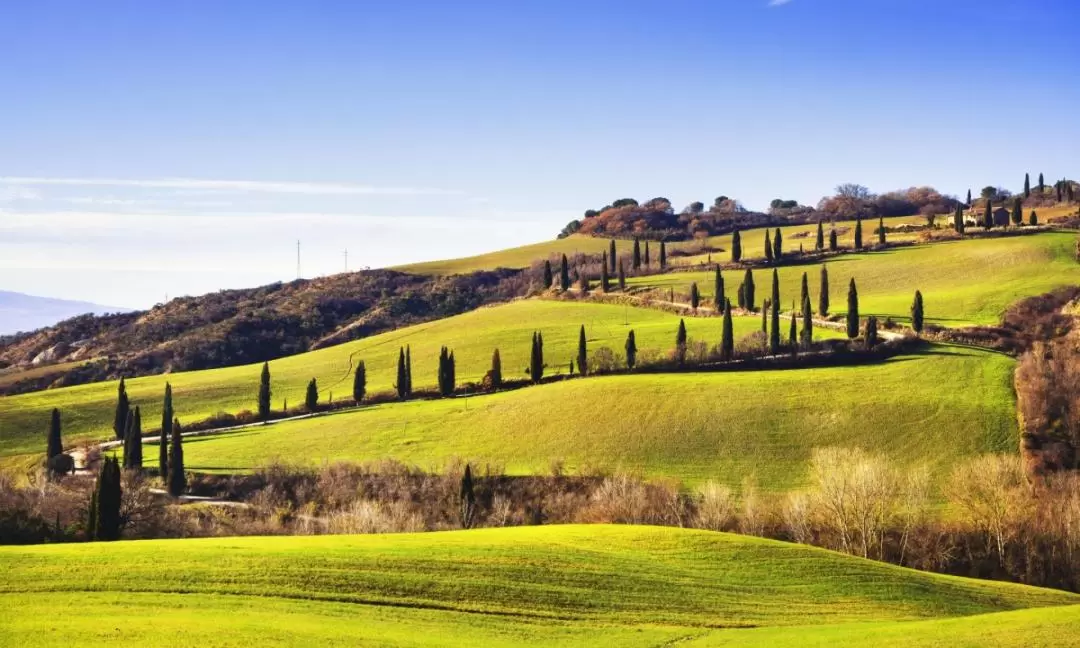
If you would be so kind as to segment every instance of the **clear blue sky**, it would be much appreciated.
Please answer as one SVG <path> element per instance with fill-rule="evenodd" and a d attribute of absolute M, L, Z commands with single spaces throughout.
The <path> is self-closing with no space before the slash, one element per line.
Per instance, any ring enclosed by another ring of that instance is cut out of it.
<path fill-rule="evenodd" d="M 293 278 L 296 240 L 303 239 L 305 277 L 342 270 L 347 247 L 351 269 L 462 255 L 553 237 L 566 221 L 618 197 L 668 196 L 677 206 L 727 193 L 760 210 L 775 196 L 814 203 L 841 182 L 859 182 L 878 192 L 927 183 L 954 195 L 989 184 L 1018 188 L 1026 170 L 1053 178 L 1080 176 L 1077 69 L 1080 64 L 1080 8 L 1074 0 L 763 0 L 560 2 L 37 2 L 5 3 L 0 31 L 0 288 L 139 308 L 172 296 Z"/>

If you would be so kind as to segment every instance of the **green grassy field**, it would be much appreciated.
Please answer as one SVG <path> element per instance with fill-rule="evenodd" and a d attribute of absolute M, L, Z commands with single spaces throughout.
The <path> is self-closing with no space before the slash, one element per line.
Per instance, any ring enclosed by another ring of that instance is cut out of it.
<path fill-rule="evenodd" d="M 609 239 L 574 235 L 563 239 L 556 239 L 469 257 L 434 261 L 398 266 L 392 269 L 417 274 L 439 275 L 462 274 L 482 270 L 493 270 L 497 268 L 527 268 L 535 261 L 542 261 L 564 253 L 568 256 L 578 253 L 587 254 L 601 254 L 609 250 Z M 621 256 L 630 254 L 632 247 L 632 240 L 618 240 L 616 253 Z"/>
<path fill-rule="evenodd" d="M 712 644 L 801 644 L 804 638 L 863 643 L 902 638 L 909 627 L 916 638 L 931 639 L 940 631 L 957 632 L 973 641 L 1021 640 L 1078 621 L 1080 597 L 1063 592 L 924 573 L 803 546 L 727 534 L 666 528 L 619 526 L 551 526 L 401 535 L 234 538 L 127 542 L 0 548 L 0 600 L 8 613 L 0 617 L 0 644 L 16 646 L 51 646 L 107 642 L 113 645 L 408 645 L 660 645 L 684 639 Z"/>
<path fill-rule="evenodd" d="M 907 321 L 915 289 L 923 292 L 927 321 L 947 326 L 996 324 L 1007 306 L 1025 297 L 1037 295 L 1060 286 L 1080 282 L 1080 266 L 1075 259 L 1076 234 L 1051 232 L 1031 236 L 947 242 L 837 257 L 827 260 L 830 282 L 831 313 L 845 313 L 848 279 L 855 278 L 859 293 L 860 314 Z M 674 288 L 685 293 L 695 280 L 704 295 L 712 298 L 713 272 L 682 272 L 632 278 L 627 283 L 640 287 Z M 799 296 L 802 273 L 807 271 L 813 304 L 817 308 L 820 264 L 780 267 L 781 301 L 787 309 Z M 754 272 L 758 306 L 771 290 L 771 270 L 763 269 Z M 743 279 L 742 272 L 727 272 L 725 291 L 732 303 L 736 303 L 738 286 Z"/>
<path fill-rule="evenodd" d="M 271 361 L 274 408 L 280 408 L 286 398 L 293 408 L 302 403 L 306 382 L 314 376 L 318 381 L 322 400 L 351 398 L 353 363 L 362 360 L 367 364 L 369 392 L 385 391 L 393 388 L 399 347 L 411 345 L 414 388 L 435 387 L 439 347 L 445 344 L 455 351 L 458 382 L 479 381 L 490 366 L 493 349 L 500 348 L 505 379 L 524 378 L 532 331 L 543 331 L 548 374 L 568 371 L 568 362 L 576 354 L 579 326 L 585 325 L 591 350 L 605 345 L 622 354 L 628 330 L 634 329 L 639 349 L 668 349 L 673 346 L 679 317 L 656 310 L 586 302 L 527 300 L 481 309 L 458 316 L 392 331 L 358 341 Z M 61 408 L 66 442 L 110 437 L 117 382 L 103 382 L 0 398 L 0 457 L 41 451 L 51 408 Z M 217 413 L 254 410 L 261 364 L 133 379 L 126 383 L 130 398 L 143 409 L 144 430 L 158 427 L 165 381 L 173 385 L 175 410 L 182 421 L 202 420 Z M 721 320 L 713 318 L 687 319 L 689 336 L 719 343 Z M 736 336 L 759 329 L 760 319 L 749 317 L 736 319 Z"/>
<path fill-rule="evenodd" d="M 878 365 L 777 371 L 612 376 L 556 383 L 488 396 L 388 404 L 195 439 L 185 444 L 186 463 L 191 470 L 231 472 L 249 470 L 274 458 L 312 464 L 335 460 L 374 460 L 390 457 L 436 471 L 455 458 L 503 466 L 511 474 L 547 473 L 553 460 L 563 459 L 569 469 L 587 467 L 640 472 L 648 476 L 670 476 L 692 484 L 710 478 L 738 486 L 744 476 L 755 475 L 764 489 L 783 490 L 801 484 L 812 449 L 827 446 L 859 447 L 883 453 L 903 465 L 926 463 L 940 476 L 958 459 L 985 452 L 1013 452 L 1017 446 L 1011 374 L 1015 362 L 1006 356 L 967 348 L 936 346 L 924 354 L 900 357 Z"/>

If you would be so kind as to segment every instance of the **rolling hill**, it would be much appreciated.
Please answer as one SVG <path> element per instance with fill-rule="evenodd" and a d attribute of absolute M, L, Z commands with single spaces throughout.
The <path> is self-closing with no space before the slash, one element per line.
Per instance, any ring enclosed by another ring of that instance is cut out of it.
<path fill-rule="evenodd" d="M 450 645 L 656 645 L 689 640 L 701 645 L 752 645 L 801 644 L 804 637 L 860 645 L 904 637 L 927 644 L 945 627 L 972 641 L 1025 646 L 1036 640 L 1071 640 L 1057 633 L 1080 620 L 1080 597 L 1064 592 L 923 573 L 812 548 L 756 538 L 670 528 L 605 526 L 553 526 L 376 536 L 261 537 L 127 542 L 0 548 L 0 600 L 9 613 L 0 618 L 0 638 L 32 646 L 56 646 L 82 642 L 122 645 L 355 645 L 358 641 L 401 646 L 435 642 Z"/>
<path fill-rule="evenodd" d="M 22 331 L 32 331 L 78 315 L 87 314 L 121 313 L 131 311 L 125 308 L 106 306 L 80 301 L 41 297 L 0 290 L 0 336 L 12 334 Z"/>

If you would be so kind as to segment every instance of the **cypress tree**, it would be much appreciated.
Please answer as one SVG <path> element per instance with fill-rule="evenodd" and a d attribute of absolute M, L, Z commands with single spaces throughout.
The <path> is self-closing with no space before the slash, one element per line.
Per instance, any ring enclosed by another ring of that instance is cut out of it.
<path fill-rule="evenodd" d="M 578 282 L 578 287 L 581 294 L 583 296 L 587 295 L 589 291 L 589 282 L 588 277 L 584 269 L 579 271 Z"/>
<path fill-rule="evenodd" d="M 919 335 L 923 329 L 924 319 L 923 302 L 923 298 L 920 291 L 916 290 L 911 308 L 912 327 Z"/>
<path fill-rule="evenodd" d="M 867 349 L 870 350 L 878 344 L 877 323 L 877 318 L 872 315 L 867 318 L 865 333 L 865 344 Z"/>
<path fill-rule="evenodd" d="M 741 236 L 739 230 L 736 228 L 733 232 L 732 237 L 731 258 L 732 262 L 738 263 L 741 259 L 742 255 L 741 242 Z"/>
<path fill-rule="evenodd" d="M 49 428 L 48 427 L 47 442 L 46 463 L 48 466 L 48 461 L 57 456 L 63 454 L 63 447 L 61 433 L 61 419 L 59 409 L 53 408 L 51 412 Z"/>
<path fill-rule="evenodd" d="M 269 418 L 271 411 L 271 399 L 272 395 L 268 362 L 264 362 L 261 373 L 260 380 L 260 385 L 257 398 L 257 410 L 259 419 L 265 421 Z M 171 421 L 171 415 L 163 412 L 163 421 L 166 417 Z"/>
<path fill-rule="evenodd" d="M 624 267 L 624 263 L 621 257 L 618 264 L 618 284 L 620 292 L 625 292 L 626 288 L 626 283 Z"/>
<path fill-rule="evenodd" d="M 308 412 L 313 412 L 317 410 L 319 396 L 318 391 L 317 382 L 315 378 L 312 378 L 307 385 L 305 397 L 305 407 Z"/>
<path fill-rule="evenodd" d="M 745 308 L 751 311 L 755 310 L 755 287 L 751 269 L 747 268 L 745 272 L 744 283 L 744 288 Z"/>
<path fill-rule="evenodd" d="M 886 233 L 885 228 L 883 222 L 883 217 L 879 216 L 878 239 L 878 244 L 882 246 L 886 245 Z"/>
<path fill-rule="evenodd" d="M 773 249 L 772 244 L 770 238 L 770 233 L 766 228 L 765 234 L 764 251 L 764 255 L 767 261 L 771 263 L 773 260 Z"/>
<path fill-rule="evenodd" d="M 700 302 L 700 295 L 698 287 L 696 282 L 692 282 L 690 289 L 690 302 L 692 310 L 696 311 L 698 309 Z"/>
<path fill-rule="evenodd" d="M 168 470 L 168 441 L 171 435 L 174 415 L 174 410 L 172 402 L 172 392 L 170 384 L 166 382 L 160 430 L 159 445 L 159 476 L 164 480 L 166 479 Z"/>
<path fill-rule="evenodd" d="M 829 236 L 829 247 L 830 251 L 836 251 L 839 249 L 838 246 L 837 234 L 835 229 L 831 229 Z"/>
<path fill-rule="evenodd" d="M 650 267 L 651 265 L 650 252 L 650 248 L 649 241 L 647 240 L 645 241 L 644 256 L 644 263 L 646 267 Z"/>
<path fill-rule="evenodd" d="M 734 351 L 733 326 L 731 307 L 730 301 L 725 298 L 720 351 L 720 359 L 724 362 L 728 362 L 732 360 Z"/>
<path fill-rule="evenodd" d="M 636 345 L 635 334 L 633 330 L 630 330 L 627 337 L 625 344 L 626 360 L 628 369 L 632 370 L 635 366 L 637 349 Z"/>
<path fill-rule="evenodd" d="M 406 395 L 411 397 L 413 389 L 411 366 L 411 345 L 406 345 L 405 350 L 405 367 Z"/>
<path fill-rule="evenodd" d="M 172 436 L 170 446 L 170 454 L 168 476 L 168 492 L 174 497 L 181 495 L 186 489 L 186 474 L 184 466 L 184 459 L 181 427 L 178 420 L 174 420 L 172 428 Z"/>
<path fill-rule="evenodd" d="M 445 398 L 451 394 L 452 389 L 449 385 L 449 354 L 446 346 L 442 346 L 440 352 L 438 361 L 437 382 L 440 394 Z"/>
<path fill-rule="evenodd" d="M 994 224 L 992 212 L 992 199 L 988 198 L 986 201 L 984 216 L 984 229 L 988 230 L 992 228 Z"/>
<path fill-rule="evenodd" d="M 862 223 L 861 216 L 856 216 L 856 222 L 854 236 L 854 244 L 856 249 L 863 249 L 862 227 Z"/>
<path fill-rule="evenodd" d="M 121 505 L 122 501 L 121 470 L 118 460 L 114 457 L 108 457 L 102 462 L 91 498 L 90 513 L 87 526 L 88 538 L 92 540 L 113 541 L 120 538 L 122 527 Z"/>
<path fill-rule="evenodd" d="M 539 383 L 542 379 L 544 367 L 542 334 L 538 332 L 534 332 L 532 342 L 532 348 L 530 356 L 530 377 L 533 383 Z"/>
<path fill-rule="evenodd" d="M 577 361 L 579 374 L 585 376 L 588 372 L 587 345 L 587 340 L 584 326 L 582 324 L 579 331 L 578 349 L 577 354 Z"/>
<path fill-rule="evenodd" d="M 460 514 L 461 524 L 463 529 L 468 529 L 472 527 L 475 521 L 476 505 L 476 501 L 474 490 L 473 480 L 470 466 L 467 464 L 462 477 L 459 496 L 460 504 Z"/>
<path fill-rule="evenodd" d="M 561 258 L 560 271 L 560 290 L 564 292 L 568 291 L 570 286 L 569 270 L 567 257 L 564 253 Z"/>
<path fill-rule="evenodd" d="M 824 239 L 823 224 L 821 220 L 819 220 L 817 226 L 816 238 L 815 243 L 815 249 L 818 251 L 822 251 L 824 248 Z"/>
<path fill-rule="evenodd" d="M 616 265 L 616 244 L 614 239 L 609 240 L 609 247 L 607 260 L 610 265 L 609 269 L 609 273 L 614 274 L 616 270 L 615 263 Z"/>
<path fill-rule="evenodd" d="M 808 286 L 808 275 L 806 271 L 802 274 L 800 298 L 800 306 L 805 305 L 803 304 L 809 305 L 810 301 L 810 292 Z"/>
<path fill-rule="evenodd" d="M 725 299 L 725 291 L 724 280 L 722 275 L 720 266 L 718 264 L 715 268 L 714 285 L 714 309 L 716 313 L 722 313 Z"/>
<path fill-rule="evenodd" d="M 1064 180 L 1056 184 L 1057 202 L 1060 203 L 1064 201 L 1063 195 Z"/>
<path fill-rule="evenodd" d="M 780 229 L 778 226 L 775 230 L 773 238 L 773 258 L 776 263 L 780 263 L 782 256 L 782 234 Z"/>
<path fill-rule="evenodd" d="M 804 298 L 802 305 L 802 320 L 801 343 L 804 348 L 809 348 L 812 343 L 813 335 L 812 326 L 811 303 L 809 295 Z"/>
<path fill-rule="evenodd" d="M 1030 185 L 1030 177 L 1028 173 L 1025 173 L 1024 188 L 1024 195 L 1025 199 L 1030 197 L 1031 192 Z"/>
<path fill-rule="evenodd" d="M 1011 217 L 1015 226 L 1019 226 L 1023 224 L 1022 204 L 1022 200 L 1018 197 L 1015 198 Z"/>
<path fill-rule="evenodd" d="M 1074 187 L 1072 182 L 1067 182 L 1066 187 L 1066 194 L 1067 202 L 1071 204 L 1074 202 Z"/>
<path fill-rule="evenodd" d="M 770 336 L 769 340 L 770 348 L 770 352 L 775 355 L 779 350 L 781 344 L 780 323 L 779 315 L 780 301 L 779 284 L 778 271 L 774 269 L 772 280 L 772 287 L 770 301 L 771 310 L 770 325 Z"/>
<path fill-rule="evenodd" d="M 633 238 L 632 263 L 632 269 L 637 272 L 641 266 L 641 253 L 640 242 L 638 238 Z"/>
<path fill-rule="evenodd" d="M 667 265 L 666 250 L 666 245 L 664 241 L 660 241 L 659 261 L 660 269 L 665 270 Z"/>
<path fill-rule="evenodd" d="M 1038 191 L 1040 195 L 1044 193 L 1044 186 L 1045 188 L 1044 178 L 1042 173 L 1039 173 Z"/>
<path fill-rule="evenodd" d="M 739 308 L 744 310 L 746 309 L 745 292 L 745 284 L 744 282 L 739 285 L 737 293 L 737 303 Z"/>
<path fill-rule="evenodd" d="M 498 348 L 497 347 L 493 352 L 490 371 L 492 386 L 497 390 L 502 384 L 501 356 Z"/>
<path fill-rule="evenodd" d="M 544 260 L 543 280 L 543 284 L 545 289 L 550 289 L 553 284 L 553 276 L 552 271 L 551 264 L 550 260 Z"/>
<path fill-rule="evenodd" d="M 954 228 L 958 234 L 963 235 L 965 228 L 963 213 L 963 207 L 961 204 L 957 204 L 954 216 Z"/>
<path fill-rule="evenodd" d="M 971 191 L 972 190 L 968 189 L 966 198 L 966 202 L 965 204 L 969 207 L 969 209 L 972 204 L 972 196 Z"/>
<path fill-rule="evenodd" d="M 828 317 L 830 304 L 829 295 L 829 285 L 828 274 L 826 266 L 822 265 L 820 276 L 819 293 L 819 303 L 818 311 L 822 318 Z"/>
<path fill-rule="evenodd" d="M 788 341 L 789 345 L 792 349 L 792 352 L 795 353 L 798 346 L 797 317 L 794 308 L 791 313 L 790 322 L 789 337 Z"/>
<path fill-rule="evenodd" d="M 353 396 L 354 402 L 358 404 L 362 402 L 366 394 L 366 363 L 362 360 L 357 363 L 354 373 L 353 390 Z"/>
<path fill-rule="evenodd" d="M 1038 219 L 1036 211 L 1032 210 L 1029 216 L 1029 225 L 1034 226 L 1038 226 Z"/>
<path fill-rule="evenodd" d="M 601 289 L 604 294 L 610 292 L 610 281 L 608 271 L 608 262 L 605 254 L 601 269 Z"/>
<path fill-rule="evenodd" d="M 859 335 L 859 322 L 858 299 L 856 284 L 852 277 L 849 284 L 847 319 L 847 334 L 849 338 L 854 339 Z"/>
<path fill-rule="evenodd" d="M 684 320 L 680 319 L 680 323 L 677 330 L 675 353 L 675 358 L 678 365 L 680 367 L 684 366 L 686 358 L 687 346 L 687 333 Z"/>
<path fill-rule="evenodd" d="M 121 377 L 118 387 L 117 405 L 115 409 L 113 426 L 115 437 L 123 440 L 130 408 L 129 400 L 126 391 L 125 379 Z"/>
<path fill-rule="evenodd" d="M 395 385 L 399 399 L 404 401 L 408 396 L 408 392 L 407 379 L 405 369 L 405 355 L 403 347 L 399 347 L 399 354 L 396 380 Z"/>
<path fill-rule="evenodd" d="M 141 418 L 140 408 L 137 405 L 134 410 L 129 413 L 129 418 L 124 440 L 124 453 L 123 468 L 128 469 L 142 470 L 142 441 Z"/>

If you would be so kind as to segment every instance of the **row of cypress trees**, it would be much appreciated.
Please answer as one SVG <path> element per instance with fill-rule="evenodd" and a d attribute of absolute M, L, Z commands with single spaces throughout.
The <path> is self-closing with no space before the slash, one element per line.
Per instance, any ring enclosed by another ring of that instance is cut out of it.
<path fill-rule="evenodd" d="M 603 292 L 611 292 L 611 275 L 616 275 L 619 289 L 625 292 L 625 281 L 626 277 L 623 257 L 616 258 L 615 241 L 611 239 L 609 251 L 602 253 L 600 277 L 600 285 Z M 564 253 L 559 262 L 558 288 L 564 292 L 570 289 L 571 283 L 569 261 Z M 555 284 L 555 276 L 550 260 L 545 260 L 542 277 L 543 289 L 551 289 Z M 635 238 L 632 259 L 632 270 L 640 270 L 642 263 L 641 250 L 639 240 Z M 666 269 L 667 263 L 666 242 L 660 241 L 659 261 L 661 270 Z M 581 289 L 587 293 L 589 286 L 589 280 L 584 272 L 578 272 L 578 279 Z M 646 240 L 644 262 L 646 266 L 650 265 L 648 240 Z"/>

